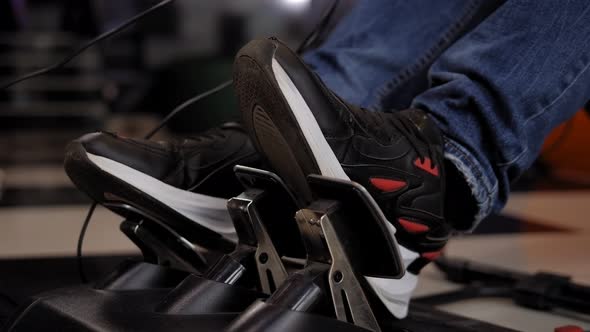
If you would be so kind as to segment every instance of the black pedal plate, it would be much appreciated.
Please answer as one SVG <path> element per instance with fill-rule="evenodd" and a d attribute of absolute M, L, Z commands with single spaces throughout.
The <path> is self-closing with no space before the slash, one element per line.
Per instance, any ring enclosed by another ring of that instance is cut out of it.
<path fill-rule="evenodd" d="M 308 180 L 313 193 L 320 199 L 337 201 L 341 204 L 339 209 L 343 216 L 346 216 L 346 223 L 338 223 L 333 226 L 340 228 L 337 232 L 345 237 L 345 246 L 355 266 L 356 271 L 365 276 L 385 278 L 400 278 L 404 273 L 403 263 L 395 237 L 391 236 L 393 227 L 387 220 L 380 208 L 365 188 L 358 183 L 314 175 L 309 175 Z"/>

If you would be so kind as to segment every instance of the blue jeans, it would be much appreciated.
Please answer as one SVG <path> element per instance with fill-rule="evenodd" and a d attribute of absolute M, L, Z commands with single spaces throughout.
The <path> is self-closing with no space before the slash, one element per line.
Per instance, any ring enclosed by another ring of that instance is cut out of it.
<path fill-rule="evenodd" d="M 531 165 L 538 155 L 544 140 L 551 130 L 572 116 L 590 97 L 590 1 L 586 0 L 444 0 L 361 0 L 350 14 L 342 20 L 327 40 L 320 48 L 305 55 L 305 59 L 331 88 L 345 100 L 370 109 L 386 111 L 414 107 L 426 110 L 438 124 L 444 134 L 446 159 L 462 174 L 474 201 L 474 210 L 467 223 L 458 227 L 463 230 L 471 229 L 488 214 L 500 210 L 506 203 L 512 181 Z"/>

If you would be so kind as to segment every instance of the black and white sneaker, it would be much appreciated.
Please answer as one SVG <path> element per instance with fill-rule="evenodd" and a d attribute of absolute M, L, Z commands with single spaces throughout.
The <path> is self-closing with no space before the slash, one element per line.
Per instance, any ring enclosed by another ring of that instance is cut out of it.
<path fill-rule="evenodd" d="M 401 280 L 366 277 L 376 294 L 395 317 L 402 318 L 406 316 L 411 295 L 417 284 L 417 274 L 427 263 L 436 258 L 447 241 L 452 230 L 443 217 L 445 177 L 441 134 L 427 114 L 419 110 L 409 110 L 391 113 L 371 112 L 348 104 L 332 93 L 295 53 L 277 39 L 254 40 L 239 51 L 234 64 L 234 82 L 245 127 L 258 150 L 293 191 L 309 202 L 312 198 L 306 179 L 307 174 L 315 174 L 355 181 L 366 187 L 396 230 L 396 234 L 407 272 Z"/>
<path fill-rule="evenodd" d="M 129 205 L 147 215 L 164 222 L 181 235 L 198 233 L 199 239 L 207 239 L 206 244 L 216 238 L 233 242 L 237 240 L 235 229 L 227 211 L 227 199 L 240 193 L 243 189 L 233 175 L 233 167 L 237 164 L 257 166 L 258 156 L 247 135 L 239 124 L 231 123 L 208 131 L 195 137 L 186 138 L 175 143 L 126 138 L 103 132 L 88 134 L 70 143 L 67 148 L 65 160 L 65 170 L 76 186 L 97 202 L 126 217 L 135 215 L 128 210 L 115 207 L 111 203 L 121 203 Z"/>

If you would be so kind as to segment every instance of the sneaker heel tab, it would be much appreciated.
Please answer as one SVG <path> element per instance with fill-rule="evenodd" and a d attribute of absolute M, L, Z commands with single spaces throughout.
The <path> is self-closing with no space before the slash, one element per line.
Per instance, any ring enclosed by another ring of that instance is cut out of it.
<path fill-rule="evenodd" d="M 258 62 L 265 63 L 269 63 L 272 58 L 278 47 L 277 43 L 272 40 L 268 39 L 254 39 L 242 47 L 238 52 L 235 58 L 234 66 L 237 66 L 237 62 L 240 58 L 244 57 L 253 59 Z"/>

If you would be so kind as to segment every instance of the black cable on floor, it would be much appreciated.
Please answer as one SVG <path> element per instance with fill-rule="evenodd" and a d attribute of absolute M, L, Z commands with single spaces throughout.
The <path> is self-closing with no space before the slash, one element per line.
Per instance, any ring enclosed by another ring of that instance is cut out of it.
<path fill-rule="evenodd" d="M 83 261 L 82 248 L 86 232 L 97 204 L 95 201 L 91 205 L 86 217 L 83 223 L 79 236 L 77 244 L 77 249 L 76 253 L 79 276 L 82 283 L 87 283 L 88 279 L 85 273 L 83 266 Z"/>

